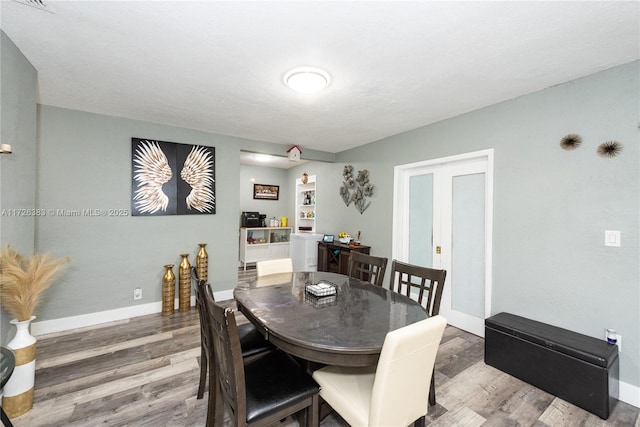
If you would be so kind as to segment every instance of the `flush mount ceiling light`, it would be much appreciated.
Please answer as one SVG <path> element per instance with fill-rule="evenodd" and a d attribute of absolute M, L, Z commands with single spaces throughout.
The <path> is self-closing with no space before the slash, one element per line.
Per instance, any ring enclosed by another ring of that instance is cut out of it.
<path fill-rule="evenodd" d="M 321 69 L 314 67 L 298 67 L 291 70 L 284 75 L 284 83 L 289 87 L 297 92 L 307 94 L 312 94 L 321 91 L 329 85 L 330 81 L 330 77 L 328 73 Z"/>

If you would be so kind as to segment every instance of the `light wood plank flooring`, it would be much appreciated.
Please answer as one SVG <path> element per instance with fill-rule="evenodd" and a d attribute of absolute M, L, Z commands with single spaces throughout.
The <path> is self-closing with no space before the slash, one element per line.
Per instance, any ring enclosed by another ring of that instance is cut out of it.
<path fill-rule="evenodd" d="M 188 312 L 165 317 L 155 314 L 107 324 L 39 337 L 37 352 L 37 364 L 34 408 L 26 414 L 13 420 L 15 427 L 58 426 L 205 426 L 207 398 L 196 400 L 200 358 L 198 312 L 193 308 Z M 482 339 L 450 326 L 445 331 L 436 364 L 437 405 L 429 410 L 427 426 L 533 426 L 537 427 L 582 426 L 590 427 L 603 426 L 640 427 L 640 409 L 619 401 L 610 418 L 606 421 L 484 364 Z M 346 423 L 334 414 L 322 420 L 321 426 L 346 427 Z M 250 270 L 239 274 L 240 279 L 248 278 L 255 273 Z M 284 426 L 298 426 L 294 420 L 286 420 Z M 247 321 L 239 315 L 240 321 Z"/>

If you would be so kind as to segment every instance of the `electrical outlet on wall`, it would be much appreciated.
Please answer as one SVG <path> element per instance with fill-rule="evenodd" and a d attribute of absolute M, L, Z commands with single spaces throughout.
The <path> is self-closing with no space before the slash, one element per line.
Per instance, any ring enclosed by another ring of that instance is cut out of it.
<path fill-rule="evenodd" d="M 618 347 L 618 352 L 622 352 L 622 338 L 620 334 L 616 334 L 616 340 L 617 338 L 616 344 Z"/>
<path fill-rule="evenodd" d="M 611 334 L 615 337 L 616 341 L 615 343 L 618 347 L 618 353 L 622 352 L 622 336 L 619 334 L 615 333 L 615 331 L 611 330 L 611 332 L 605 330 L 605 340 L 609 342 L 610 334 Z"/>
<path fill-rule="evenodd" d="M 133 294 L 133 298 L 134 300 L 138 300 L 142 299 L 142 289 L 140 288 L 135 288 Z"/>

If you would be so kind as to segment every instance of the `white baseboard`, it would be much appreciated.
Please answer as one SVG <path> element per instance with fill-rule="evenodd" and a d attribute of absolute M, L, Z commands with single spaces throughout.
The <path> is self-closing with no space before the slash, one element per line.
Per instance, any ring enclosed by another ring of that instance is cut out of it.
<path fill-rule="evenodd" d="M 640 387 L 632 385 L 622 381 L 620 381 L 619 386 L 620 387 L 619 392 L 619 400 L 634 406 L 640 408 Z"/>
<path fill-rule="evenodd" d="M 218 301 L 223 301 L 233 299 L 233 289 L 229 289 L 231 290 L 226 290 L 215 292 L 214 291 L 214 296 L 217 302 Z"/>
<path fill-rule="evenodd" d="M 129 307 L 118 308 L 111 310 L 101 311 L 96 313 L 82 314 L 77 316 L 63 317 L 59 319 L 47 320 L 40 322 L 33 322 L 31 325 L 31 335 L 38 336 L 80 328 L 97 325 L 104 323 L 128 319 L 139 316 L 146 316 L 147 314 L 162 313 L 162 301 L 145 304 L 133 305 Z M 213 292 L 217 302 L 232 299 L 233 299 L 233 288 L 225 291 Z M 191 295 L 191 306 L 196 305 L 196 297 Z M 178 309 L 178 300 L 176 297 L 175 304 L 175 308 Z"/>
<path fill-rule="evenodd" d="M 162 307 L 161 302 L 150 303 L 82 315 L 31 323 L 31 333 L 36 337 L 42 335 L 111 322 L 128 319 L 134 317 L 162 312 Z M 640 387 L 620 381 L 619 386 L 619 400 L 634 406 L 640 408 Z M 214 293 L 216 300 L 221 301 L 233 298 L 233 290 L 225 290 Z M 191 296 L 191 306 L 195 305 L 195 296 Z M 176 310 L 178 307 L 178 299 L 176 299 L 175 304 Z"/>
<path fill-rule="evenodd" d="M 91 326 L 116 321 L 125 320 L 134 317 L 158 313 L 162 312 L 162 302 L 149 303 L 99 312 L 37 322 L 31 323 L 31 333 L 36 337 L 52 333 L 63 332 L 68 330 Z M 233 298 L 233 290 L 226 290 L 214 293 L 216 300 L 220 301 Z M 191 296 L 191 306 L 195 306 L 195 296 Z M 178 309 L 178 298 L 175 301 L 175 308 Z"/>
<path fill-rule="evenodd" d="M 31 332 L 35 337 L 57 332 L 63 332 L 68 330 L 96 325 L 116 321 L 128 319 L 134 317 L 162 312 L 162 302 L 154 302 L 104 311 L 43 321 L 39 322 L 33 322 L 31 326 Z"/>

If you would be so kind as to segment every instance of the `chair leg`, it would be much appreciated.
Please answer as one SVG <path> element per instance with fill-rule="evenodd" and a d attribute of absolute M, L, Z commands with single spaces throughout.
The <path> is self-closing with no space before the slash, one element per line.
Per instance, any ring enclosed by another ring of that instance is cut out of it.
<path fill-rule="evenodd" d="M 432 406 L 436 404 L 435 389 L 435 379 L 434 381 L 435 375 L 435 368 L 432 374 L 431 381 L 431 383 L 429 393 L 429 405 Z"/>
<path fill-rule="evenodd" d="M 319 422 L 321 421 L 334 411 L 332 407 L 321 397 L 319 397 L 319 411 L 318 409 L 319 415 Z"/>
<path fill-rule="evenodd" d="M 197 395 L 197 399 L 202 399 L 204 394 L 206 382 L 208 364 L 208 360 L 206 352 L 204 346 L 201 345 L 201 361 L 200 378 L 198 390 Z"/>
<path fill-rule="evenodd" d="M 311 407 L 310 405 L 307 409 L 306 425 L 310 427 L 319 427 L 319 416 L 320 408 L 319 395 L 317 394 L 312 397 Z"/>
<path fill-rule="evenodd" d="M 13 427 L 13 425 L 6 414 L 3 408 L 0 405 L 0 418 L 5 427 Z"/>
<path fill-rule="evenodd" d="M 423 417 L 418 418 L 413 424 L 414 427 L 425 427 L 426 421 L 425 416 L 421 416 Z"/>

